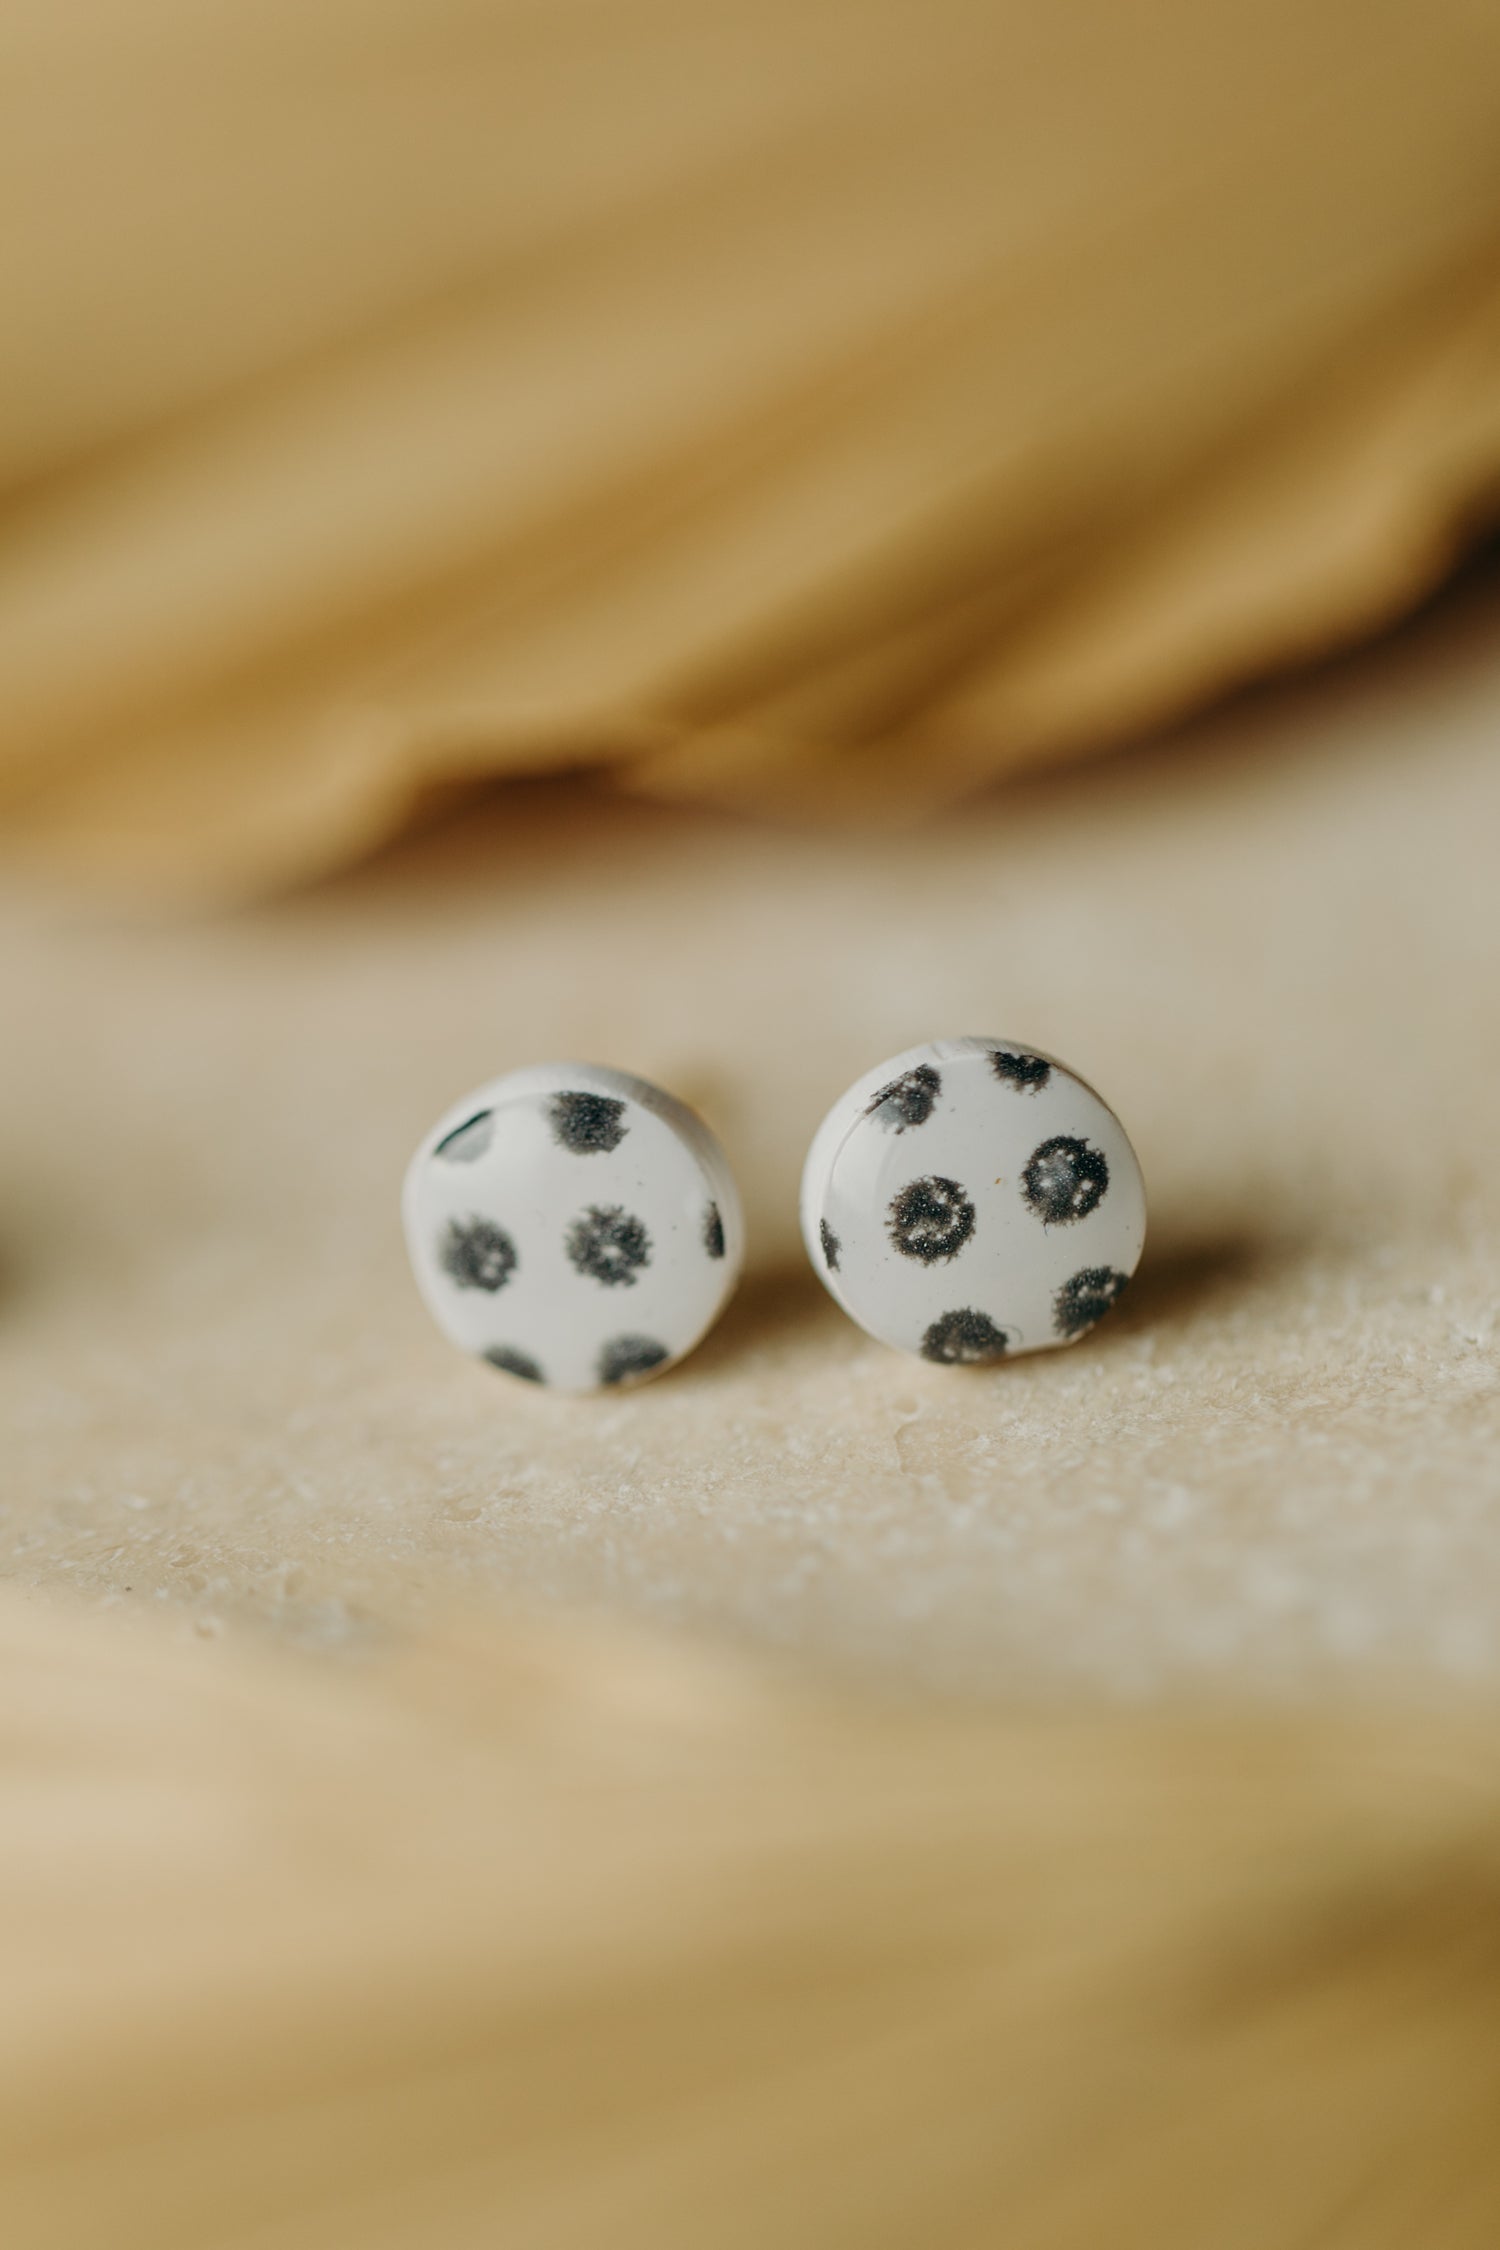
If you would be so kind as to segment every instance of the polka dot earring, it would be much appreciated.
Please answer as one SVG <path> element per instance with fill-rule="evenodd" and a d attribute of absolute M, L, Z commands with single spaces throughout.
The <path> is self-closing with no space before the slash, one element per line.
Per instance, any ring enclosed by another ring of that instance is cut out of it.
<path fill-rule="evenodd" d="M 1136 1269 L 1145 1235 L 1145 1191 L 1134 1152 L 1118 1119 L 1090 1087 L 1052 1057 L 998 1038 L 937 1041 L 896 1057 L 864 1075 L 834 1104 L 812 1142 L 803 1176 L 800 1220 L 808 1253 L 829 1290 L 854 1321 L 882 1341 L 940 1364 L 977 1364 L 1077 1341 L 1111 1308 Z"/>
<path fill-rule="evenodd" d="M 448 1340 L 509 1376 L 573 1393 L 635 1384 L 670 1367 L 696 1345 L 720 1314 L 739 1277 L 744 1234 L 738 1194 L 723 1150 L 705 1125 L 685 1105 L 646 1081 L 594 1065 L 529 1066 L 496 1080 L 454 1106 L 423 1140 L 408 1169 L 403 1196 L 404 1228 L 417 1283 L 431 1313 Z"/>

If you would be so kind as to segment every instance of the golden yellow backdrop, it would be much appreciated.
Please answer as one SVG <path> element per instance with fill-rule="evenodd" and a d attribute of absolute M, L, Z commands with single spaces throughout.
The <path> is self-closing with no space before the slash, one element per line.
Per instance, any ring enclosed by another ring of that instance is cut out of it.
<path fill-rule="evenodd" d="M 984 2250 L 1494 2250 L 1500 2214 L 1492 2129 L 1500 2096 L 1500 1810 L 1492 1725 L 1453 1717 L 1442 1732 L 1388 1718 L 1171 1722 L 878 1712 L 774 1688 L 741 1664 L 597 1632 L 449 1633 L 375 1673 L 298 1671 L 88 1620 L 69 1625 L 6 1607 L 0 1661 L 7 1725 L 0 1802 L 8 1842 L 0 1923 L 0 2225 L 14 2250 Z"/>
<path fill-rule="evenodd" d="M 1475 0 L 722 0 L 275 0 L 207 10 L 189 0 L 12 0 L 0 25 L 0 264 L 6 298 L 6 409 L 0 433 L 0 820 L 37 848 L 175 886 L 243 887 L 320 867 L 390 830 L 437 781 L 609 759 L 632 787 L 754 804 L 904 813 L 1019 765 L 1119 738 L 1245 675 L 1348 637 L 1412 601 L 1495 508 L 1500 461 L 1500 14 Z"/>

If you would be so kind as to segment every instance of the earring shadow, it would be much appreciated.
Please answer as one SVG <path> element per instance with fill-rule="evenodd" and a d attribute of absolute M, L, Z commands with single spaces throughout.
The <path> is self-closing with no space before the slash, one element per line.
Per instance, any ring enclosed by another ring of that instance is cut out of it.
<path fill-rule="evenodd" d="M 17 1239 L 8 1235 L 0 1238 L 0 1319 L 12 1312 L 16 1299 L 23 1294 L 25 1285 L 29 1278 L 28 1265 L 32 1262 Z"/>
<path fill-rule="evenodd" d="M 1300 1262 L 1303 1254 L 1290 1243 L 1239 1229 L 1226 1229 L 1224 1233 L 1166 1238 L 1157 1246 L 1150 1243 L 1116 1315 L 1101 1332 L 1124 1337 L 1150 1331 L 1167 1334 L 1187 1329 L 1197 1321 L 1219 1311 L 1250 1288 L 1260 1286 Z"/>
<path fill-rule="evenodd" d="M 1148 1332 L 1171 1337 L 1226 1308 L 1248 1289 L 1261 1286 L 1302 1261 L 1303 1251 L 1288 1241 L 1256 1236 L 1246 1228 L 1196 1236 L 1173 1235 L 1150 1246 L 1118 1309 L 1103 1322 L 1092 1341 L 1094 1349 L 1116 1337 L 1122 1343 Z M 830 1339 L 841 1333 L 854 1351 L 861 1335 L 804 1263 L 748 1273 L 715 1328 L 678 1372 L 675 1380 L 691 1382 L 758 1359 L 768 1369 L 792 1359 L 819 1331 Z"/>
<path fill-rule="evenodd" d="M 804 1264 L 747 1273 L 718 1323 L 680 1372 L 682 1377 L 709 1376 L 743 1361 L 758 1359 L 768 1366 L 799 1350 L 808 1336 L 821 1328 L 831 1334 L 839 1325 L 850 1326 L 810 1268 Z"/>

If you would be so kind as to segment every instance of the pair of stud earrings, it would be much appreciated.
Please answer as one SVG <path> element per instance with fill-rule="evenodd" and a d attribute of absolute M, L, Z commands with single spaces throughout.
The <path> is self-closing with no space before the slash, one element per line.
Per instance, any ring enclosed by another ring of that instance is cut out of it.
<path fill-rule="evenodd" d="M 979 1364 L 1076 1341 L 1111 1307 L 1134 1271 L 1144 1242 L 1146 1201 L 1139 1166 L 1120 1122 L 1090 1086 L 1052 1057 L 1010 1041 L 965 1038 L 928 1043 L 870 1070 L 835 1102 L 811 1143 L 801 1186 L 801 1227 L 810 1259 L 843 1310 L 878 1340 L 941 1364 Z M 700 1342 L 732 1294 L 742 1264 L 744 1233 L 737 1187 L 720 1143 L 689 1107 L 650 1083 L 597 1065 L 559 1064 L 518 1069 L 454 1106 L 420 1145 L 407 1174 L 402 1209 L 416 1281 L 441 1330 L 457 1345 L 512 1376 L 574 1393 L 635 1383 L 667 1369 Z"/>

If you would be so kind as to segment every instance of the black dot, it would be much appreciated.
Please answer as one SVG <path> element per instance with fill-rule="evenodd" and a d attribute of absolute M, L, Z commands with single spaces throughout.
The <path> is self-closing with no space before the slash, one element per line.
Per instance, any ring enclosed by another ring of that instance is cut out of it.
<path fill-rule="evenodd" d="M 716 1202 L 710 1202 L 706 1209 L 703 1226 L 703 1244 L 710 1260 L 721 1260 L 725 1256 L 726 1242 L 722 1216 Z"/>
<path fill-rule="evenodd" d="M 643 1222 L 618 1206 L 591 1206 L 568 1228 L 564 1246 L 568 1258 L 578 1272 L 607 1286 L 634 1286 L 636 1272 L 650 1263 L 651 1241 Z"/>
<path fill-rule="evenodd" d="M 437 1253 L 443 1269 L 459 1288 L 475 1288 L 493 1294 L 506 1285 L 519 1260 L 513 1240 L 502 1228 L 478 1216 L 465 1222 L 451 1221 Z"/>
<path fill-rule="evenodd" d="M 894 1198 L 889 1208 L 888 1228 L 893 1245 L 902 1254 L 928 1263 L 953 1258 L 974 1233 L 975 1208 L 957 1181 L 931 1175 L 911 1183 Z"/>
<path fill-rule="evenodd" d="M 941 1076 L 934 1067 L 925 1064 L 916 1066 L 891 1082 L 873 1096 L 867 1106 L 865 1114 L 875 1118 L 889 1130 L 899 1133 L 910 1127 L 920 1126 L 930 1117 L 941 1090 Z"/>
<path fill-rule="evenodd" d="M 1058 1335 L 1068 1338 L 1079 1336 L 1093 1326 L 1111 1308 L 1127 1285 L 1129 1276 L 1108 1267 L 1094 1267 L 1078 1272 L 1058 1290 L 1054 1298 L 1054 1324 Z"/>
<path fill-rule="evenodd" d="M 940 1365 L 983 1364 L 999 1359 L 1008 1350 L 1008 1333 L 995 1325 L 985 1313 L 971 1309 L 959 1309 L 943 1315 L 925 1331 L 921 1348 L 923 1357 Z"/>
<path fill-rule="evenodd" d="M 625 1101 L 591 1092 L 574 1091 L 557 1093 L 550 1104 L 550 1117 L 554 1136 L 558 1143 L 574 1153 L 587 1154 L 613 1151 L 624 1138 L 628 1128 L 623 1121 Z"/>
<path fill-rule="evenodd" d="M 1024 1198 L 1045 1224 L 1071 1223 L 1089 1215 L 1097 1207 L 1108 1187 L 1110 1173 L 1104 1156 L 1082 1139 L 1062 1134 L 1048 1139 L 1035 1150 L 1021 1175 Z"/>
<path fill-rule="evenodd" d="M 483 1358 L 492 1366 L 530 1383 L 544 1384 L 546 1380 L 542 1370 L 536 1361 L 523 1352 L 508 1346 L 493 1346 L 484 1351 Z"/>
<path fill-rule="evenodd" d="M 827 1268 L 834 1271 L 838 1271 L 841 1246 L 840 1239 L 825 1219 L 820 1221 L 820 1242 Z"/>
<path fill-rule="evenodd" d="M 626 1334 L 606 1342 L 599 1356 L 597 1370 L 600 1382 L 606 1386 L 624 1384 L 649 1373 L 660 1366 L 671 1356 L 666 1346 L 649 1337 Z"/>
<path fill-rule="evenodd" d="M 486 1109 L 475 1114 L 447 1134 L 434 1148 L 434 1156 L 448 1161 L 473 1162 L 483 1155 L 490 1145 L 493 1133 L 493 1113 Z"/>
<path fill-rule="evenodd" d="M 1051 1064 L 1039 1057 L 1021 1052 L 999 1049 L 991 1051 L 991 1061 L 995 1074 L 1001 1083 L 1020 1091 L 1036 1093 L 1047 1085 L 1051 1074 Z"/>

